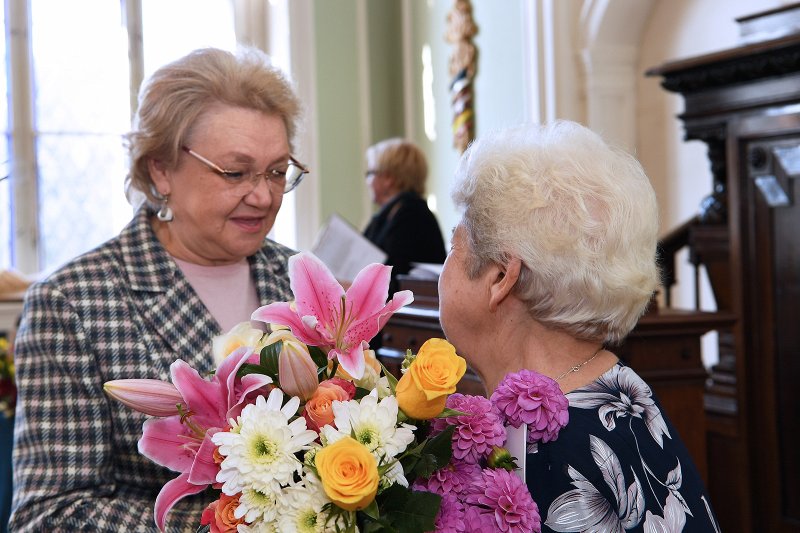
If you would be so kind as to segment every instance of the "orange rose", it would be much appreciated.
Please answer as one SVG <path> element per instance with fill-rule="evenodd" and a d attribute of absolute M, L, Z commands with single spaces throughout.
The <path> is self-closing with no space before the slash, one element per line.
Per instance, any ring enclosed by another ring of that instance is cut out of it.
<path fill-rule="evenodd" d="M 322 382 L 312 396 L 305 405 L 303 415 L 307 422 L 309 429 L 317 431 L 324 426 L 332 423 L 334 419 L 334 414 L 332 408 L 333 401 L 347 401 L 353 398 L 355 393 L 355 386 L 350 383 L 338 378 L 333 378 Z"/>
<path fill-rule="evenodd" d="M 443 339 L 433 338 L 425 342 L 421 347 L 416 357 L 398 383 L 396 387 L 396 395 L 399 407 L 409 417 L 420 420 L 430 419 L 440 414 L 444 409 L 447 396 L 456 391 L 456 385 L 463 376 L 466 370 L 466 361 L 455 353 L 455 349 L 450 343 Z"/>
<path fill-rule="evenodd" d="M 236 533 L 238 524 L 245 524 L 244 517 L 237 519 L 234 517 L 234 513 L 239 504 L 239 496 L 228 496 L 222 492 L 220 499 L 209 504 L 203 512 L 201 518 L 201 525 L 210 525 L 210 533 Z"/>
<path fill-rule="evenodd" d="M 343 509 L 353 511 L 365 508 L 374 500 L 379 484 L 379 476 L 376 459 L 366 447 L 350 436 L 342 438 L 334 443 L 319 450 L 315 457 L 315 464 L 325 492 L 332 502 Z"/>

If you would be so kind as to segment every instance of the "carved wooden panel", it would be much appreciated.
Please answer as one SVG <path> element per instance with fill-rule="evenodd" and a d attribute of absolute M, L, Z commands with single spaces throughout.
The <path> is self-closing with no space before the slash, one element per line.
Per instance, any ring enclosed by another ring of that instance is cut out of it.
<path fill-rule="evenodd" d="M 734 292 L 734 307 L 743 316 L 739 327 L 735 329 L 736 341 L 745 357 L 748 393 L 748 436 L 755 475 L 752 481 L 756 522 L 765 531 L 800 532 L 800 455 L 796 449 L 800 433 L 800 398 L 797 394 L 797 384 L 800 377 L 800 246 L 800 113 L 746 118 L 732 124 L 730 145 L 739 164 L 739 172 L 731 176 L 732 200 L 736 198 L 741 209 L 733 222 L 732 230 L 741 235 L 741 283 Z"/>

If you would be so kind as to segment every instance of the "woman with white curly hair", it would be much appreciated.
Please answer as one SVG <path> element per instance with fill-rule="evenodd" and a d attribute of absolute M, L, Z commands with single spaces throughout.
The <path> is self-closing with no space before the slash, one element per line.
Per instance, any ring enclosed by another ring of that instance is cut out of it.
<path fill-rule="evenodd" d="M 528 447 L 526 482 L 541 512 L 543 531 L 715 531 L 716 524 L 703 483 L 688 453 L 648 385 L 613 353 L 612 347 L 626 337 L 645 310 L 658 284 L 656 253 L 658 222 L 656 196 L 640 164 L 631 155 L 607 145 L 598 135 L 575 123 L 560 120 L 548 125 L 528 125 L 496 132 L 475 141 L 461 157 L 453 190 L 453 199 L 462 214 L 439 283 L 441 323 L 446 335 L 492 393 L 508 373 L 531 369 L 567 395 L 569 421 L 554 440 Z"/>

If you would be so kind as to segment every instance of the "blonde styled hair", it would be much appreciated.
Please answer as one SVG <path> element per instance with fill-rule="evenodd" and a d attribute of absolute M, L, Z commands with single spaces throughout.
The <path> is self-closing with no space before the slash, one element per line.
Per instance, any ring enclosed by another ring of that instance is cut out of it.
<path fill-rule="evenodd" d="M 144 84 L 139 96 L 139 104 L 132 131 L 126 137 L 131 166 L 126 182 L 126 192 L 130 200 L 132 191 L 140 191 L 153 206 L 159 203 L 148 168 L 149 159 L 157 159 L 172 167 L 176 167 L 181 151 L 199 118 L 216 103 L 256 110 L 280 117 L 284 122 L 289 142 L 292 149 L 301 110 L 299 100 L 291 84 L 281 71 L 271 65 L 267 55 L 253 48 L 244 48 L 235 54 L 217 49 L 208 48 L 197 50 L 157 70 Z"/>
<path fill-rule="evenodd" d="M 428 168 L 425 156 L 421 149 L 409 140 L 398 138 L 393 138 L 384 140 L 369 147 L 366 152 L 367 163 L 370 167 L 369 170 L 385 173 L 394 177 L 400 192 L 413 191 L 422 197 L 425 193 L 425 186 Z"/>
<path fill-rule="evenodd" d="M 473 278 L 491 263 L 505 264 L 510 256 L 519 258 L 524 266 L 514 291 L 535 319 L 549 327 L 566 331 L 577 338 L 614 343 L 621 341 L 633 328 L 644 311 L 658 283 L 656 256 L 658 213 L 655 193 L 641 166 L 634 157 L 608 145 L 596 134 L 575 122 L 559 121 L 546 125 L 528 125 L 493 133 L 475 141 L 461 157 L 451 198 L 463 214 L 462 223 L 471 252 L 466 273 Z"/>

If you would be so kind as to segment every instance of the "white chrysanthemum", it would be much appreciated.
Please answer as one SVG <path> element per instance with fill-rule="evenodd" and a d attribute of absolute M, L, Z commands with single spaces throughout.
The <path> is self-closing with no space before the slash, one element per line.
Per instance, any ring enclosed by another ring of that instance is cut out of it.
<path fill-rule="evenodd" d="M 392 395 L 392 391 L 389 385 L 388 378 L 385 376 L 381 376 L 376 383 L 370 390 L 377 393 L 378 398 L 382 399 Z"/>
<path fill-rule="evenodd" d="M 391 458 L 403 452 L 414 439 L 413 431 L 415 427 L 404 423 L 397 426 L 398 405 L 395 396 L 390 396 L 378 401 L 374 391 L 369 395 L 364 397 L 360 400 L 352 400 L 345 402 L 333 401 L 332 406 L 334 414 L 334 427 L 329 425 L 322 428 L 326 443 L 333 443 L 345 436 L 352 436 L 359 442 L 366 446 L 380 462 L 384 457 Z"/>
<path fill-rule="evenodd" d="M 271 492 L 263 492 L 252 489 L 246 489 L 241 492 L 239 499 L 239 503 L 234 512 L 234 517 L 238 519 L 243 517 L 248 524 L 261 520 L 268 522 L 272 522 L 276 520 L 279 510 L 279 501 L 281 493 Z"/>
<path fill-rule="evenodd" d="M 279 520 L 279 528 L 282 533 L 331 533 L 339 531 L 345 531 L 346 525 L 342 516 L 331 518 L 330 513 L 322 511 L 323 506 L 330 502 L 318 480 L 314 476 L 309 476 L 304 485 L 296 485 L 287 489 L 282 492 L 282 510 Z"/>
<path fill-rule="evenodd" d="M 365 365 L 364 372 L 360 379 L 354 379 L 353 382 L 357 387 L 362 388 L 368 390 L 374 389 L 377 385 L 378 381 L 380 377 L 380 372 L 368 365 Z"/>
<path fill-rule="evenodd" d="M 282 408 L 283 392 L 274 388 L 266 401 L 262 395 L 257 398 L 256 403 L 246 406 L 237 420 L 231 420 L 231 431 L 215 433 L 212 438 L 224 460 L 215 480 L 224 484 L 221 491 L 231 496 L 249 489 L 267 494 L 280 490 L 280 486 L 291 482 L 295 472 L 300 472 L 303 464 L 293 455 L 306 448 L 317 436 L 315 432 L 306 429 L 305 418 L 299 417 L 289 424 L 291 417 L 295 415 L 299 406 L 299 398 L 293 397 Z"/>
<path fill-rule="evenodd" d="M 396 483 L 404 487 L 408 488 L 408 482 L 404 475 L 404 471 L 402 465 L 399 461 L 394 461 L 392 463 L 380 479 L 380 489 L 382 490 L 387 488 Z"/>
<path fill-rule="evenodd" d="M 237 533 L 282 533 L 276 522 L 258 521 L 252 524 L 241 524 L 237 525 Z"/>
<path fill-rule="evenodd" d="M 306 469 L 311 469 L 315 468 L 315 459 L 317 452 L 321 449 L 321 445 L 316 443 L 312 443 L 308 450 L 307 450 L 303 456 L 303 464 Z"/>

